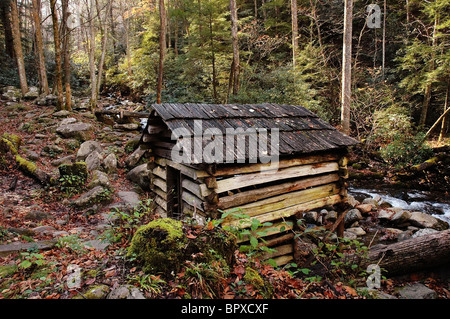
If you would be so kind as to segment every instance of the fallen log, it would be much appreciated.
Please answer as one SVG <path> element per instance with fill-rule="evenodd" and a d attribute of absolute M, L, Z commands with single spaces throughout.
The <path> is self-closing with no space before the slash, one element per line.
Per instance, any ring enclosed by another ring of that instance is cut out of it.
<path fill-rule="evenodd" d="M 99 109 L 94 112 L 96 116 L 107 115 L 119 116 L 121 118 L 127 117 L 138 118 L 148 118 L 150 114 L 150 112 L 136 112 L 120 110 L 103 110 Z"/>
<path fill-rule="evenodd" d="M 372 264 L 380 265 L 381 269 L 386 270 L 388 276 L 404 274 L 444 265 L 450 263 L 450 230 L 440 232 L 427 235 L 388 245 L 378 245 L 369 250 L 368 256 L 363 262 L 363 269 Z"/>

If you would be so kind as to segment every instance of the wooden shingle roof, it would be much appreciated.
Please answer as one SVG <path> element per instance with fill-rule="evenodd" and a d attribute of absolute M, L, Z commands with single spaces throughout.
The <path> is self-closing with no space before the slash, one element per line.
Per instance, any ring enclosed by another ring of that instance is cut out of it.
<path fill-rule="evenodd" d="M 340 132 L 329 124 L 322 120 L 314 113 L 301 106 L 284 105 L 267 103 L 261 104 L 245 105 L 201 104 L 194 103 L 180 104 L 165 103 L 151 105 L 152 111 L 150 118 L 160 117 L 172 132 L 178 128 L 184 128 L 189 131 L 193 140 L 195 134 L 194 121 L 201 120 L 203 130 L 210 128 L 218 128 L 225 135 L 227 128 L 241 128 L 245 130 L 249 128 L 268 129 L 270 141 L 270 129 L 279 128 L 279 155 L 289 155 L 339 149 L 358 144 L 358 141 Z"/>

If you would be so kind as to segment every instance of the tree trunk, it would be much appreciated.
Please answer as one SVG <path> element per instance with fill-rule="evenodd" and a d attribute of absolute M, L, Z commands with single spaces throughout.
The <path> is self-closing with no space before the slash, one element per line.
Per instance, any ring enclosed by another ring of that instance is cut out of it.
<path fill-rule="evenodd" d="M 213 96 L 214 100 L 217 104 L 218 100 L 217 91 L 217 81 L 216 70 L 215 55 L 214 36 L 213 29 L 212 12 L 210 8 L 209 17 L 209 22 L 210 40 L 210 44 L 212 64 L 212 69 L 213 75 L 212 73 L 213 80 L 212 78 L 213 90 Z"/>
<path fill-rule="evenodd" d="M 351 96 L 351 69 L 352 47 L 352 22 L 353 0 L 345 0 L 344 20 L 343 51 L 342 76 L 342 84 L 341 101 L 342 105 L 341 112 L 341 121 L 342 129 L 343 133 L 350 135 L 350 118 Z"/>
<path fill-rule="evenodd" d="M 364 262 L 365 266 L 372 264 L 376 264 L 387 271 L 388 276 L 403 274 L 421 270 L 428 268 L 444 265 L 450 262 L 450 230 L 440 232 L 411 239 L 389 245 L 384 245 L 370 249 L 368 255 L 368 260 Z"/>
<path fill-rule="evenodd" d="M 36 47 L 38 55 L 38 60 L 39 76 L 41 88 L 41 92 L 45 95 L 49 95 L 49 88 L 47 74 L 46 72 L 45 59 L 43 47 L 42 33 L 41 29 L 40 16 L 41 5 L 40 0 L 32 0 L 33 8 L 33 17 L 35 29 Z"/>
<path fill-rule="evenodd" d="M 17 64 L 19 76 L 21 91 L 24 96 L 28 91 L 28 87 L 27 83 L 25 67 L 23 53 L 21 40 L 20 25 L 17 5 L 15 0 L 11 0 L 10 4 L 11 10 L 11 22 L 13 41 L 13 45 L 15 53 Z"/>
<path fill-rule="evenodd" d="M 160 38 L 159 43 L 160 47 L 160 51 L 159 68 L 158 72 L 157 95 L 157 104 L 161 103 L 161 96 L 163 81 L 163 74 L 164 64 L 166 45 L 166 13 L 165 9 L 164 0 L 159 0 L 160 25 Z"/>
<path fill-rule="evenodd" d="M 441 129 L 439 137 L 438 142 L 441 142 L 445 136 L 446 132 L 447 126 L 448 115 L 444 115 L 443 119 L 442 117 L 442 122 Z M 444 106 L 444 114 L 446 113 L 449 108 L 448 101 L 449 103 L 450 87 L 450 76 L 447 83 L 447 89 L 445 101 Z"/>
<path fill-rule="evenodd" d="M 233 56 L 232 72 L 233 74 L 233 95 L 237 95 L 239 90 L 239 84 L 240 62 L 239 46 L 238 35 L 238 22 L 237 9 L 236 0 L 230 0 L 231 25 Z"/>
<path fill-rule="evenodd" d="M 50 0 L 51 11 L 53 26 L 54 37 L 55 51 L 55 78 L 57 93 L 57 107 L 59 110 L 63 110 L 63 85 L 62 80 L 61 57 L 61 45 L 60 41 L 59 28 L 56 4 L 56 0 Z"/>
<path fill-rule="evenodd" d="M 425 125 L 427 117 L 429 107 L 431 99 L 431 90 L 432 86 L 431 82 L 430 82 L 426 84 L 424 96 L 424 100 L 422 106 L 421 113 L 419 121 L 419 126 L 424 125 Z M 437 13 L 435 19 L 434 23 L 432 41 L 432 50 L 430 67 L 430 71 L 433 71 L 435 68 L 435 48 L 437 44 L 437 36 L 436 36 L 438 21 L 438 16 Z"/>
<path fill-rule="evenodd" d="M 90 70 L 91 90 L 90 109 L 93 110 L 97 107 L 97 82 L 95 62 L 95 28 L 93 19 L 94 17 L 95 0 L 90 0 L 90 8 L 88 9 L 89 31 L 89 44 L 90 42 L 89 51 L 89 64 Z"/>
<path fill-rule="evenodd" d="M 4 30 L 4 35 L 5 51 L 7 55 L 11 58 L 15 57 L 14 53 L 13 38 L 11 26 L 10 16 L 9 12 L 10 8 L 10 3 L 9 1 L 5 1 L 0 4 L 0 10 L 3 28 Z"/>
<path fill-rule="evenodd" d="M 382 79 L 384 82 L 385 76 L 385 64 L 386 46 L 386 24 L 387 6 L 387 0 L 384 0 L 384 4 L 383 21 L 383 30 L 382 49 Z"/>
<path fill-rule="evenodd" d="M 70 57 L 70 34 L 71 30 L 67 22 L 70 16 L 68 9 L 69 0 L 62 0 L 62 20 L 63 24 L 62 28 L 64 36 L 63 39 L 63 51 L 64 71 L 65 93 L 65 110 L 72 110 L 72 105 L 71 82 Z"/>
<path fill-rule="evenodd" d="M 291 0 L 291 7 L 292 35 L 292 45 L 293 65 L 294 70 L 296 66 L 296 61 L 298 46 L 298 13 L 297 0 Z"/>

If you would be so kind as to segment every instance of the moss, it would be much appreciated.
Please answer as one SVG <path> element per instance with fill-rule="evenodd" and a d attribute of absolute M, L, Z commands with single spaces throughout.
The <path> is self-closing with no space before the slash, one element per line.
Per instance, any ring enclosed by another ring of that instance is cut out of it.
<path fill-rule="evenodd" d="M 15 264 L 10 264 L 6 265 L 0 266 L 0 279 L 9 277 L 15 273 L 18 269 L 17 265 Z"/>
<path fill-rule="evenodd" d="M 26 173 L 28 173 L 32 175 L 36 172 L 37 167 L 34 163 L 23 158 L 19 155 L 16 155 L 16 161 L 18 164 L 20 169 Z"/>
<path fill-rule="evenodd" d="M 248 284 L 253 285 L 259 292 L 264 299 L 270 299 L 273 295 L 273 287 L 270 283 L 266 283 L 260 275 L 256 270 L 249 267 L 247 267 L 245 271 L 244 277 L 244 281 Z"/>
<path fill-rule="evenodd" d="M 22 141 L 21 137 L 13 134 L 4 133 L 1 138 L 0 143 L 2 146 L 1 145 L 0 149 L 4 150 L 4 152 L 9 152 L 14 155 L 17 155 Z"/>
<path fill-rule="evenodd" d="M 88 291 L 83 294 L 86 299 L 105 299 L 107 295 L 110 292 L 110 288 L 106 285 L 95 285 L 97 286 L 90 287 Z"/>
<path fill-rule="evenodd" d="M 138 260 L 142 261 L 144 271 L 149 272 L 159 272 L 168 273 L 178 270 L 184 261 L 184 249 L 187 239 L 182 230 L 182 223 L 173 219 L 168 218 L 164 218 L 153 221 L 146 225 L 140 227 L 134 235 L 128 252 L 128 256 L 136 256 Z"/>

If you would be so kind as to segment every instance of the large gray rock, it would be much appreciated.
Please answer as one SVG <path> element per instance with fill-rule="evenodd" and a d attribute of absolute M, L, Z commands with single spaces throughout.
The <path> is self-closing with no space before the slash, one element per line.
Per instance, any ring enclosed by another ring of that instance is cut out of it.
<path fill-rule="evenodd" d="M 103 160 L 103 166 L 106 172 L 112 173 L 117 171 L 117 159 L 115 155 L 111 153 Z"/>
<path fill-rule="evenodd" d="M 106 173 L 103 172 L 99 170 L 94 170 L 93 173 L 92 181 L 89 183 L 88 187 L 92 189 L 93 188 L 97 186 L 102 186 L 108 188 L 110 188 L 111 187 L 109 179 Z"/>
<path fill-rule="evenodd" d="M 101 165 L 102 158 L 101 154 L 96 151 L 94 151 L 90 153 L 85 160 L 87 167 L 88 170 L 91 171 L 99 169 Z"/>
<path fill-rule="evenodd" d="M 60 125 L 56 130 L 56 132 L 66 138 L 75 138 L 81 141 L 85 141 L 89 138 L 89 134 L 92 130 L 93 129 L 92 125 L 87 123 L 79 122 L 80 123 L 76 123 L 64 125 Z"/>
<path fill-rule="evenodd" d="M 344 218 L 345 224 L 347 225 L 351 225 L 355 222 L 363 219 L 363 218 L 360 211 L 356 208 L 354 209 L 349 210 Z"/>
<path fill-rule="evenodd" d="M 29 91 L 28 92 L 24 94 L 23 98 L 26 100 L 33 100 L 38 98 L 39 96 L 39 88 L 35 87 L 29 87 Z"/>
<path fill-rule="evenodd" d="M 101 146 L 97 141 L 91 140 L 85 142 L 81 144 L 79 149 L 77 153 L 77 158 L 76 156 L 77 161 L 84 161 L 88 156 L 88 155 L 94 151 L 96 151 L 101 154 L 103 150 Z"/>
<path fill-rule="evenodd" d="M 431 289 L 420 283 L 416 283 L 414 284 L 403 287 L 398 291 L 401 297 L 401 298 L 408 299 L 436 299 L 438 295 L 435 291 Z"/>
<path fill-rule="evenodd" d="M 137 288 L 131 285 L 125 285 L 117 287 L 108 294 L 107 299 L 146 299 L 142 292 Z"/>
<path fill-rule="evenodd" d="M 148 164 L 143 164 L 139 166 L 138 166 L 129 172 L 126 177 L 131 181 L 135 183 L 141 187 L 143 189 L 148 189 L 150 185 L 150 170 L 148 170 L 147 165 Z"/>
<path fill-rule="evenodd" d="M 139 205 L 140 201 L 139 196 L 136 192 L 130 191 L 121 191 L 117 193 L 118 197 L 123 201 L 125 205 L 131 208 L 133 208 Z"/>
<path fill-rule="evenodd" d="M 432 228 L 438 230 L 444 230 L 449 228 L 449 224 L 445 222 L 428 214 L 416 211 L 417 212 L 412 212 L 409 221 L 413 226 L 416 226 L 422 228 Z"/>
<path fill-rule="evenodd" d="M 73 201 L 73 205 L 79 208 L 83 208 L 85 207 L 92 206 L 97 203 L 109 201 L 111 199 L 109 195 L 110 191 L 106 189 L 101 186 L 96 186 L 98 187 L 95 187 L 89 191 L 83 194 L 77 199 Z"/>

